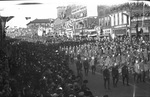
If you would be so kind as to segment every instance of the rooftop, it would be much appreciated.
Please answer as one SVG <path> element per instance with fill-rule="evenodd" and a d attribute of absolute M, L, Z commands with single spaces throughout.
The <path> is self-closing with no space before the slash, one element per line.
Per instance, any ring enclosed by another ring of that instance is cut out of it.
<path fill-rule="evenodd" d="M 36 19 L 32 21 L 31 21 L 26 25 L 28 25 L 32 23 L 50 23 L 50 20 L 52 19 Z"/>

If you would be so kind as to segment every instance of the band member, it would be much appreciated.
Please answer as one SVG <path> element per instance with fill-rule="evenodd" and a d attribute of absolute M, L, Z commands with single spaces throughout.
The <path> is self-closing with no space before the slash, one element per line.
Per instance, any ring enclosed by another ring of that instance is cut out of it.
<path fill-rule="evenodd" d="M 85 76 L 87 76 L 89 71 L 89 62 L 87 58 L 86 57 L 83 63 L 85 74 Z"/>
<path fill-rule="evenodd" d="M 103 72 L 104 84 L 105 89 L 107 89 L 106 84 L 107 83 L 108 84 L 108 88 L 110 91 L 110 72 L 107 66 L 106 66 Z"/>
<path fill-rule="evenodd" d="M 116 62 L 112 68 L 112 72 L 113 84 L 114 87 L 117 87 L 117 84 L 119 79 L 119 75 L 118 66 L 115 65 L 117 65 Z"/>
<path fill-rule="evenodd" d="M 124 63 L 124 66 L 122 68 L 122 75 L 123 81 L 123 85 L 125 85 L 125 80 L 126 78 L 127 86 L 129 86 L 129 73 L 127 65 L 127 63 Z"/>

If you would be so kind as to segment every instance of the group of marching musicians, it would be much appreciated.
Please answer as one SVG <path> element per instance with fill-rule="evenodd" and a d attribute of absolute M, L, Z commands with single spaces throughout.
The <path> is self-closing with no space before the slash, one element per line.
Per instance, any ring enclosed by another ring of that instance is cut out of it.
<path fill-rule="evenodd" d="M 60 47 L 60 49 L 66 51 L 70 56 L 71 61 L 76 63 L 77 70 L 77 74 L 80 74 L 82 70 L 82 68 L 84 68 L 85 74 L 85 76 L 88 76 L 89 69 L 91 68 L 93 76 L 95 73 L 97 68 L 99 68 L 101 69 L 103 73 L 104 83 L 104 87 L 109 89 L 110 89 L 110 76 L 112 75 L 113 82 L 113 86 L 116 87 L 119 79 L 120 74 L 122 77 L 123 85 L 125 85 L 129 86 L 129 78 L 132 74 L 134 77 L 134 81 L 138 83 L 139 82 L 145 82 L 147 77 L 148 79 L 150 75 L 149 71 L 150 69 L 149 62 L 150 64 L 150 55 L 148 51 L 150 50 L 149 45 L 149 43 L 147 42 L 136 43 L 130 44 L 128 40 L 115 40 L 111 41 L 106 39 L 102 39 L 102 40 L 95 42 L 87 43 L 74 46 L 68 46 Z"/>

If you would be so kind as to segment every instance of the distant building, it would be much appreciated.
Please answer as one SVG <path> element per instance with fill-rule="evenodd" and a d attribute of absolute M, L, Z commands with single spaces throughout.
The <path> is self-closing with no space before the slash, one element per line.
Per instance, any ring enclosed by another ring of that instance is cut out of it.
<path fill-rule="evenodd" d="M 90 33 L 91 31 L 95 31 L 94 27 L 98 25 L 97 14 L 97 6 L 95 6 L 89 7 L 91 6 L 78 5 L 80 6 L 76 6 L 71 12 L 72 17 L 74 20 L 74 33 L 75 31 L 74 35 L 77 36 L 75 35 L 79 35 L 82 34 L 80 35 L 87 34 L 88 32 Z"/>
<path fill-rule="evenodd" d="M 97 11 L 98 17 L 104 17 L 110 14 L 110 9 L 112 9 L 108 6 L 98 5 L 97 7 Z"/>
<path fill-rule="evenodd" d="M 63 18 L 65 14 L 64 13 L 66 12 L 66 8 L 68 7 L 65 6 L 61 6 L 57 7 L 57 18 Z"/>
<path fill-rule="evenodd" d="M 79 5 L 81 6 L 76 6 L 76 8 L 74 8 L 71 12 L 72 18 L 77 19 L 82 18 L 87 16 L 87 7 L 85 6 Z"/>
<path fill-rule="evenodd" d="M 39 32 L 39 30 L 42 31 L 42 36 L 44 34 L 48 34 L 49 32 L 53 32 L 53 25 L 54 19 L 36 19 L 32 21 L 31 21 L 27 24 L 27 28 L 32 29 L 36 30 L 35 31 L 35 33 Z"/>
<path fill-rule="evenodd" d="M 91 7 L 83 5 L 69 5 L 65 7 L 57 7 L 58 17 L 56 20 L 60 22 L 59 23 L 55 22 L 54 24 L 57 31 L 55 31 L 61 33 L 65 33 L 69 36 L 74 36 L 79 35 L 83 32 L 88 31 L 87 29 L 93 29 L 94 31 L 94 26 L 98 25 L 97 20 L 98 22 L 97 17 L 97 6 L 93 6 Z M 59 27 L 59 31 L 58 29 Z M 62 18 L 59 18 L 60 17 Z"/>

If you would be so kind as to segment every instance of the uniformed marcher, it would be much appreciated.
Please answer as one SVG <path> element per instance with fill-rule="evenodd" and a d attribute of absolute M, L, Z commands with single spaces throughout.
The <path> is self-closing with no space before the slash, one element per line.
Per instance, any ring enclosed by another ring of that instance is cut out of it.
<path fill-rule="evenodd" d="M 90 65 L 92 70 L 92 74 L 95 74 L 96 68 L 96 67 L 94 63 L 95 59 L 94 61 L 94 57 L 93 56 L 90 62 Z"/>
<path fill-rule="evenodd" d="M 148 63 L 144 62 L 143 67 L 142 78 L 142 80 L 145 84 L 146 79 L 145 81 L 146 78 L 146 74 L 148 73 L 148 64 L 149 66 L 148 62 L 146 62 Z M 147 76 L 148 76 L 148 75 L 147 74 Z"/>
<path fill-rule="evenodd" d="M 137 84 L 139 81 L 139 79 L 141 83 L 141 73 L 142 73 L 140 69 L 140 64 L 139 66 L 140 62 L 139 63 L 137 59 L 136 62 L 134 66 L 135 71 L 134 76 L 134 82 L 136 79 Z"/>
<path fill-rule="evenodd" d="M 141 61 L 139 64 L 139 73 L 137 75 L 137 84 L 139 81 L 142 82 L 142 73 L 141 64 L 144 65 Z"/>
<path fill-rule="evenodd" d="M 85 74 L 85 76 L 87 76 L 89 71 L 89 62 L 87 58 L 85 58 L 85 61 L 84 59 L 83 63 Z"/>
<path fill-rule="evenodd" d="M 107 66 L 106 66 L 103 72 L 104 84 L 105 89 L 107 89 L 106 84 L 108 84 L 108 88 L 110 91 L 110 72 Z"/>
<path fill-rule="evenodd" d="M 122 68 L 122 73 L 123 85 L 125 85 L 125 79 L 127 83 L 126 83 L 128 87 L 129 85 L 129 73 L 127 65 L 127 63 L 124 63 L 124 66 Z"/>
<path fill-rule="evenodd" d="M 116 62 L 112 68 L 112 72 L 113 84 L 114 87 L 117 87 L 117 84 L 119 79 L 119 75 L 118 66 L 116 66 Z"/>
<path fill-rule="evenodd" d="M 81 60 L 78 59 L 76 63 L 77 73 L 78 76 L 81 72 L 82 70 L 82 64 Z"/>

